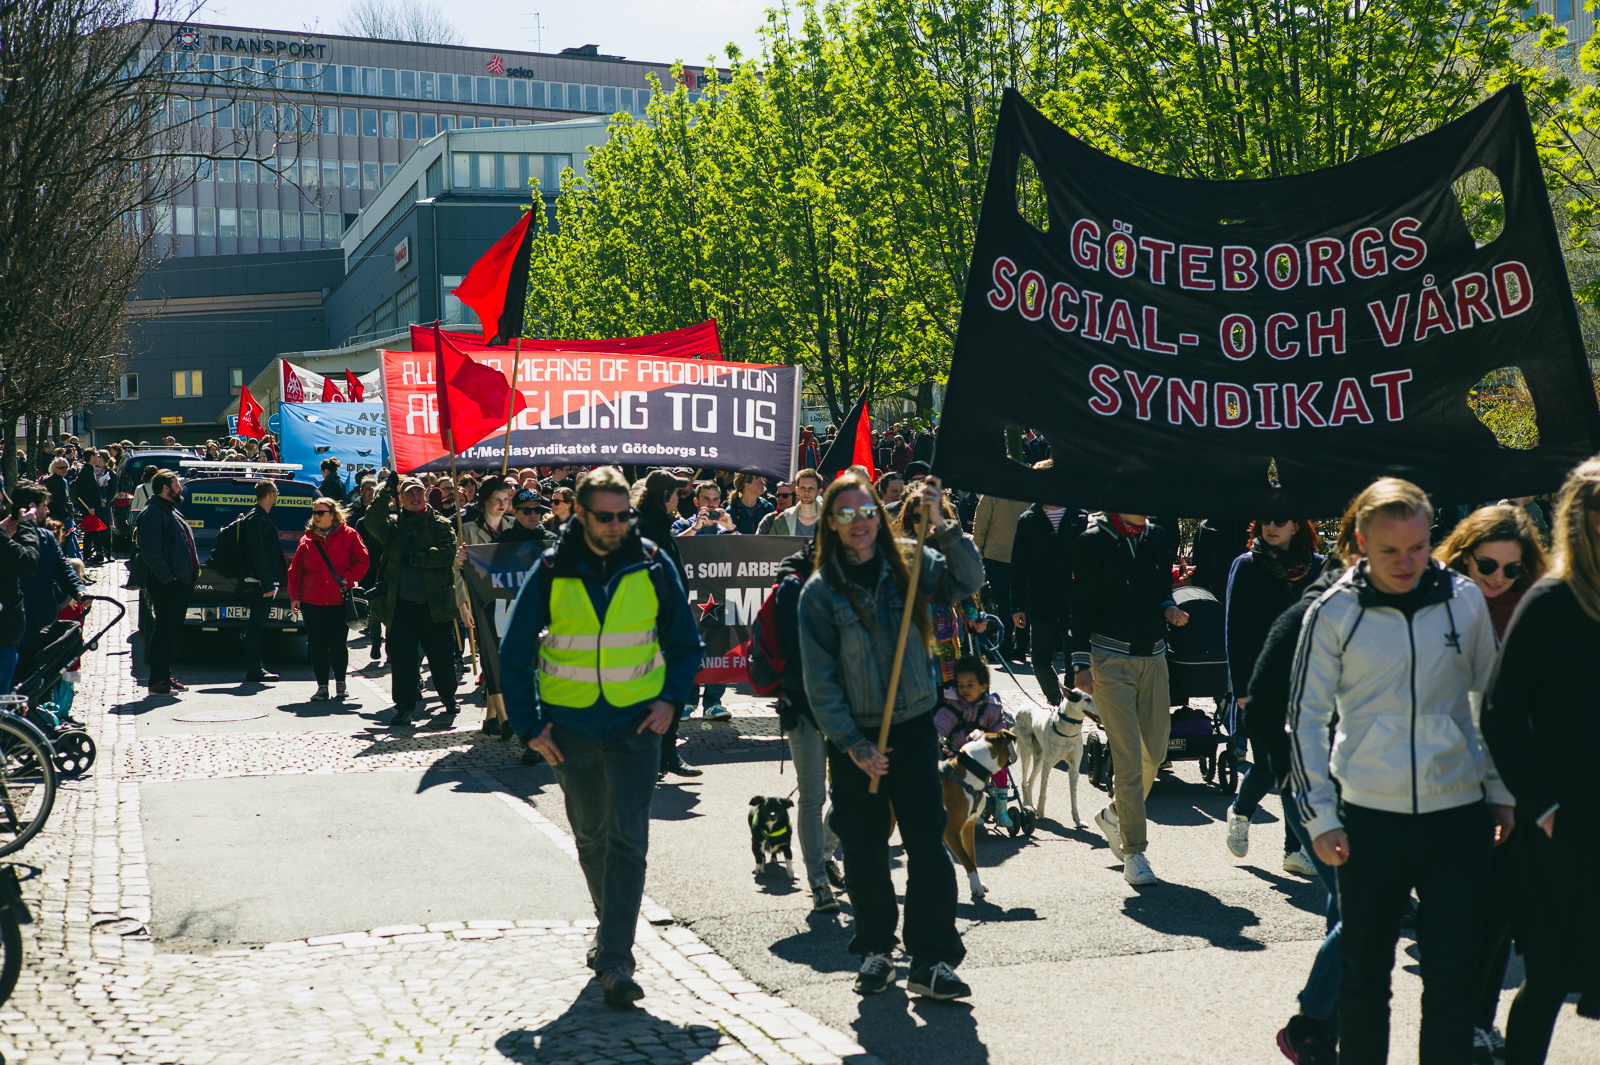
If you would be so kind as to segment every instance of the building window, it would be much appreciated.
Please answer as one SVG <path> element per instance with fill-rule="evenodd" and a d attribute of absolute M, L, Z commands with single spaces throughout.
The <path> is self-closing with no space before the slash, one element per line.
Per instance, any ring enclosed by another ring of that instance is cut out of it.
<path fill-rule="evenodd" d="M 491 154 L 479 154 L 476 158 L 477 170 L 475 188 L 494 188 L 496 184 L 495 156 Z"/>
<path fill-rule="evenodd" d="M 321 222 L 322 215 L 315 212 L 305 212 L 303 218 L 303 240 L 310 242 L 321 242 L 324 238 Z"/>
<path fill-rule="evenodd" d="M 473 91 L 473 78 L 466 75 L 458 75 L 457 80 L 457 102 L 471 102 L 475 99 Z M 487 102 L 487 90 L 484 94 L 478 97 L 479 102 Z M 485 78 L 480 80 L 485 82 L 489 79 Z"/>
<path fill-rule="evenodd" d="M 359 190 L 361 185 L 360 168 L 359 161 L 344 161 L 342 165 L 343 169 L 343 185 L 344 189 Z"/>
<path fill-rule="evenodd" d="M 541 108 L 546 106 L 546 82 L 530 82 L 529 88 L 530 90 L 530 107 Z"/>
<path fill-rule="evenodd" d="M 321 107 L 320 112 L 320 133 L 327 135 L 337 135 L 339 131 L 339 107 Z"/>
<path fill-rule="evenodd" d="M 236 238 L 238 234 L 238 227 L 237 210 L 233 208 L 218 208 L 218 236 L 226 238 Z"/>
<path fill-rule="evenodd" d="M 357 69 L 353 66 L 340 66 L 339 71 L 340 91 L 345 94 L 355 94 L 359 91 Z"/>
<path fill-rule="evenodd" d="M 361 109 L 361 133 L 362 137 L 374 138 L 378 136 L 378 112 L 374 109 Z"/>
<path fill-rule="evenodd" d="M 340 184 L 340 161 L 323 159 L 322 164 L 322 187 L 328 189 L 337 189 Z"/>
<path fill-rule="evenodd" d="M 229 369 L 230 387 L 230 394 L 235 396 L 240 395 L 244 384 L 244 371 L 242 367 L 233 367 Z"/>
<path fill-rule="evenodd" d="M 356 108 L 341 108 L 341 135 L 354 137 L 359 135 L 358 112 Z"/>
<path fill-rule="evenodd" d="M 258 212 L 254 209 L 240 209 L 240 234 L 242 238 L 254 239 L 259 237 L 258 220 Z"/>
<path fill-rule="evenodd" d="M 431 72 L 418 72 L 419 88 L 419 98 L 425 100 L 436 100 L 435 75 Z"/>
<path fill-rule="evenodd" d="M 282 211 L 282 238 L 286 240 L 300 240 L 300 215 L 298 211 Z"/>
<path fill-rule="evenodd" d="M 362 188 L 373 192 L 379 188 L 380 176 L 380 164 L 376 162 L 362 162 Z"/>
<path fill-rule="evenodd" d="M 119 379 L 119 400 L 138 400 L 138 373 L 122 373 Z"/>
<path fill-rule="evenodd" d="M 320 87 L 322 91 L 330 93 L 338 92 L 339 86 L 339 80 L 338 67 L 331 65 L 325 65 L 322 69 L 320 79 Z"/>
<path fill-rule="evenodd" d="M 216 209 L 212 207 L 198 207 L 197 211 L 198 223 L 198 235 L 202 237 L 216 237 Z"/>
<path fill-rule="evenodd" d="M 1563 22 L 1572 20 L 1574 16 L 1574 7 L 1573 0 L 1555 0 L 1554 8 L 1555 12 L 1555 21 L 1559 22 Z"/>
<path fill-rule="evenodd" d="M 439 115 L 440 131 L 446 131 L 458 128 L 456 124 L 455 116 L 446 114 L 447 115 Z"/>
<path fill-rule="evenodd" d="M 549 105 L 552 109 L 565 109 L 564 98 L 564 85 L 561 83 L 549 83 L 550 102 Z"/>
<path fill-rule="evenodd" d="M 299 132 L 303 134 L 312 134 L 318 131 L 318 108 L 311 105 L 300 105 L 298 109 L 299 113 Z"/>
<path fill-rule="evenodd" d="M 512 120 L 508 119 L 499 119 L 495 120 L 495 127 L 509 127 L 513 126 Z"/>
<path fill-rule="evenodd" d="M 394 312 L 395 304 L 391 298 L 382 302 L 373 313 L 373 330 L 382 334 L 387 334 L 394 331 L 395 325 Z"/>
<path fill-rule="evenodd" d="M 177 206 L 175 212 L 176 235 L 181 236 L 195 236 L 195 209 L 191 206 Z"/>
<path fill-rule="evenodd" d="M 233 112 L 231 103 L 220 102 L 215 107 L 214 116 L 216 128 L 233 129 Z"/>
<path fill-rule="evenodd" d="M 460 285 L 463 279 L 462 275 L 446 275 L 440 277 L 440 295 L 441 321 L 453 324 L 477 325 L 476 316 L 471 309 L 462 304 L 453 293 L 453 289 Z"/>
<path fill-rule="evenodd" d="M 477 103 L 486 104 L 494 101 L 493 90 L 490 83 L 494 80 L 488 77 L 476 77 L 475 82 L 474 98 Z"/>
<path fill-rule="evenodd" d="M 584 109 L 591 112 L 601 112 L 600 87 L 591 85 L 584 87 Z"/>
<path fill-rule="evenodd" d="M 380 112 L 381 124 L 380 133 L 384 138 L 399 138 L 398 112 L 390 110 L 384 110 Z"/>
<path fill-rule="evenodd" d="M 372 96 L 378 95 L 378 78 L 377 69 L 362 67 L 361 72 L 361 94 Z"/>
<path fill-rule="evenodd" d="M 420 134 L 420 139 L 430 139 L 437 134 L 437 120 L 436 115 L 429 113 L 424 113 L 419 116 Z"/>
<path fill-rule="evenodd" d="M 458 124 L 457 128 L 462 129 L 471 129 L 476 127 L 476 120 L 471 116 L 460 116 L 458 119 Z"/>
<path fill-rule="evenodd" d="M 554 192 L 559 190 L 562 171 L 572 165 L 572 158 L 570 154 L 547 154 L 542 157 L 544 172 L 540 185 L 543 190 Z"/>
<path fill-rule="evenodd" d="M 229 159 L 217 160 L 216 167 L 217 180 L 222 183 L 234 184 L 236 175 L 236 164 L 234 160 Z"/>
<path fill-rule="evenodd" d="M 301 177 L 301 183 L 304 188 L 316 188 L 319 183 L 319 169 L 317 159 L 302 159 L 300 171 Z"/>
<path fill-rule="evenodd" d="M 501 177 L 500 187 L 504 189 L 514 190 L 523 186 L 524 182 L 521 170 L 521 157 L 517 155 L 500 155 Z"/>
<path fill-rule="evenodd" d="M 404 327 L 415 321 L 417 317 L 419 298 L 419 284 L 417 279 L 413 278 L 400 289 L 395 298 L 396 306 L 396 328 Z"/>
<path fill-rule="evenodd" d="M 349 212 L 343 213 L 343 227 L 341 232 L 348 232 L 355 223 L 359 216 L 359 213 Z"/>
<path fill-rule="evenodd" d="M 634 90 L 630 88 L 622 88 L 620 91 L 620 106 L 621 110 L 632 113 L 634 110 Z"/>
<path fill-rule="evenodd" d="M 323 236 L 326 241 L 336 241 L 342 236 L 342 215 L 338 213 L 327 213 L 322 216 L 322 224 Z"/>
<path fill-rule="evenodd" d="M 613 86 L 606 86 L 602 88 L 602 110 L 607 113 L 614 113 L 619 109 L 618 104 L 618 95 L 617 88 Z"/>
<path fill-rule="evenodd" d="M 495 104 L 509 106 L 511 102 L 510 93 L 510 82 L 504 78 L 492 78 L 493 98 Z"/>
<path fill-rule="evenodd" d="M 566 88 L 567 92 L 566 98 L 567 102 L 566 106 L 568 110 L 582 110 L 582 86 L 569 83 Z"/>
<path fill-rule="evenodd" d="M 265 209 L 260 212 L 260 230 L 262 239 L 277 239 L 279 235 L 279 212 L 274 209 Z"/>
<path fill-rule="evenodd" d="M 397 75 L 396 69 L 380 69 L 380 95 L 391 98 L 398 96 Z"/>
<path fill-rule="evenodd" d="M 173 373 L 173 398 L 194 398 L 203 396 L 203 371 L 197 370 L 180 370 Z"/>
<path fill-rule="evenodd" d="M 416 112 L 401 112 L 400 117 L 400 135 L 402 139 L 418 140 L 418 117 Z"/>
<path fill-rule="evenodd" d="M 239 160 L 239 183 L 244 184 L 256 184 L 258 179 L 258 166 L 255 160 Z"/>
<path fill-rule="evenodd" d="M 512 99 L 515 106 L 522 107 L 528 106 L 528 82 L 518 79 L 511 83 L 512 89 Z"/>
<path fill-rule="evenodd" d="M 397 171 L 399 164 L 391 163 L 384 163 L 382 166 L 382 180 L 383 186 L 387 184 Z"/>
<path fill-rule="evenodd" d="M 448 74 L 438 74 L 438 101 L 453 102 L 454 96 L 454 75 Z"/>
<path fill-rule="evenodd" d="M 452 153 L 453 185 L 456 189 L 470 189 L 472 185 L 472 157 L 466 153 Z"/>

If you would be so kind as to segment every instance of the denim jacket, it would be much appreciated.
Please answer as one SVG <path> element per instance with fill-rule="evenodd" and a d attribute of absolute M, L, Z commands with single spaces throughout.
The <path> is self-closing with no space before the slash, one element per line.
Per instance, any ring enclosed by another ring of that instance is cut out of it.
<path fill-rule="evenodd" d="M 876 742 L 904 602 L 888 566 L 884 566 L 876 591 L 858 590 L 856 598 L 862 612 L 873 620 L 876 631 L 868 631 L 845 596 L 828 583 L 826 574 L 820 570 L 807 579 L 800 596 L 800 639 L 806 690 L 817 725 L 837 748 L 847 751 L 869 737 Z M 982 562 L 973 540 L 953 524 L 932 535 L 924 549 L 919 589 L 929 589 L 933 603 L 953 603 L 974 594 L 984 582 Z M 933 711 L 939 700 L 941 678 L 936 659 L 922 646 L 914 627 L 908 641 L 891 721 L 899 723 Z M 828 562 L 838 580 L 844 579 L 836 556 Z"/>

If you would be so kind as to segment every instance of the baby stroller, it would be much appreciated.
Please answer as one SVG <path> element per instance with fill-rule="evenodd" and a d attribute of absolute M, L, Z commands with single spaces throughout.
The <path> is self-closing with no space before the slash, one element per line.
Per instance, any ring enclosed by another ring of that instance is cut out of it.
<path fill-rule="evenodd" d="M 1203 587 L 1185 586 L 1174 589 L 1174 602 L 1190 616 L 1184 627 L 1168 627 L 1169 705 L 1172 709 L 1167 755 L 1168 761 L 1198 760 L 1204 781 L 1215 784 L 1225 795 L 1236 792 L 1239 774 L 1230 734 L 1223 722 L 1223 709 L 1231 704 L 1225 649 L 1223 606 L 1211 592 Z M 1112 780 L 1112 756 L 1100 733 L 1085 731 L 1084 768 L 1094 786 L 1110 790 Z M 1214 697 L 1218 710 L 1214 715 L 1189 705 L 1191 698 Z"/>
<path fill-rule="evenodd" d="M 71 684 L 63 681 L 64 675 L 85 652 L 97 649 L 100 640 L 126 614 L 126 608 L 116 599 L 90 595 L 83 601 L 110 603 L 118 613 L 92 637 L 86 640 L 82 621 L 60 620 L 52 623 L 37 646 L 24 661 L 19 661 L 14 693 L 17 698 L 26 700 L 24 716 L 42 732 L 50 744 L 58 774 L 70 779 L 82 776 L 94 763 L 97 748 L 83 725 L 69 717 Z"/>
<path fill-rule="evenodd" d="M 1023 804 L 1020 789 L 1009 769 L 999 772 L 986 788 L 983 809 L 979 819 L 979 826 L 992 826 L 991 830 L 997 833 L 1003 831 L 1013 838 L 1019 835 L 1032 835 L 1036 827 L 1036 812 Z M 964 636 L 965 650 L 981 658 L 998 648 L 1003 632 L 999 617 L 992 614 L 984 614 L 979 616 L 988 623 L 984 632 L 967 632 Z"/>

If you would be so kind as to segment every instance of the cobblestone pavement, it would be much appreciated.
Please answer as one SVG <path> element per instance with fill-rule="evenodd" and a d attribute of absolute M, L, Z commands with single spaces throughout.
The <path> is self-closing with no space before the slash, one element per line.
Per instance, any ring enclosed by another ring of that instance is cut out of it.
<path fill-rule="evenodd" d="M 141 784 L 231 776 L 450 770 L 470 773 L 573 858 L 571 838 L 498 783 L 489 770 L 516 764 L 518 751 L 468 731 L 404 737 L 344 731 L 140 737 L 127 705 L 143 697 L 130 670 L 129 619 L 108 635 L 100 652 L 86 657 L 74 713 L 86 720 L 102 754 L 86 779 L 64 783 L 45 831 L 12 858 L 36 921 L 25 929 L 25 965 L 17 990 L 0 1012 L 0 1052 L 9 1063 L 172 1063 L 176 1065 L 392 1062 L 783 1063 L 875 1062 L 855 1042 L 753 984 L 663 908 L 648 901 L 640 923 L 638 978 L 648 994 L 637 1010 L 606 1008 L 583 960 L 592 921 L 508 921 L 471 913 L 456 921 L 386 927 L 208 954 L 164 953 L 147 935 L 152 903 L 140 815 Z M 731 723 L 689 722 L 692 743 L 718 748 L 776 741 L 776 723 L 748 704 Z M 102 570 L 97 592 L 122 583 L 121 566 Z"/>

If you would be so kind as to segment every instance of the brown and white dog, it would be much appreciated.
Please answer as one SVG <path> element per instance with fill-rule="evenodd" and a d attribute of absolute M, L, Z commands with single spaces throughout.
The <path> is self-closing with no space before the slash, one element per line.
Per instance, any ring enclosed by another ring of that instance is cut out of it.
<path fill-rule="evenodd" d="M 986 889 L 978 877 L 974 845 L 976 823 L 983 811 L 985 792 L 994 773 L 1015 763 L 1017 756 L 1017 740 L 1010 730 L 982 734 L 964 745 L 953 758 L 942 763 L 943 793 L 947 819 L 944 842 L 968 873 L 972 900 L 979 901 L 985 897 Z"/>
<path fill-rule="evenodd" d="M 1078 806 L 1078 785 L 1083 746 L 1084 718 L 1095 714 L 1092 697 L 1074 688 L 1067 690 L 1060 705 L 1053 710 L 1028 705 L 1018 710 L 1014 726 L 1020 754 L 1020 784 L 1025 805 L 1034 808 L 1037 815 L 1043 818 L 1051 768 L 1060 762 L 1066 762 L 1069 774 L 1072 821 L 1076 828 L 1084 829 Z M 1036 807 L 1032 798 L 1036 791 L 1038 798 Z"/>

